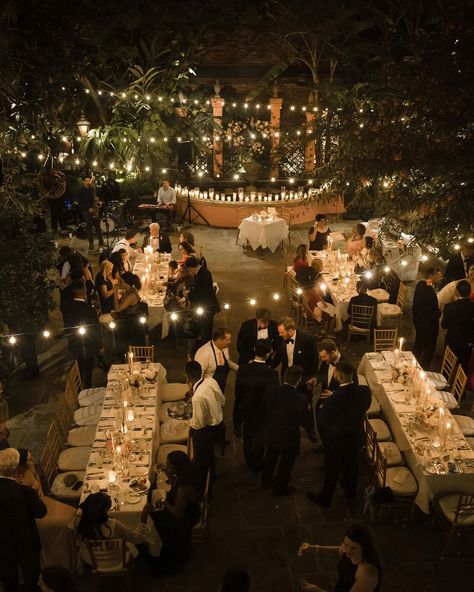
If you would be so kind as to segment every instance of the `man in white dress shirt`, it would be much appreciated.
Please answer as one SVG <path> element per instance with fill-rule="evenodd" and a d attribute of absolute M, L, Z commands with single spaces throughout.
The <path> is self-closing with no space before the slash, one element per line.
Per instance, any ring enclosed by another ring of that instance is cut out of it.
<path fill-rule="evenodd" d="M 192 391 L 192 404 L 193 414 L 189 422 L 190 432 L 194 448 L 194 460 L 200 476 L 202 490 L 205 488 L 208 470 L 211 470 L 211 479 L 214 472 L 214 445 L 218 443 L 223 444 L 225 436 L 223 417 L 223 408 L 225 399 L 216 381 L 210 377 L 202 377 L 202 370 L 200 364 L 194 360 L 186 364 L 187 379 Z"/>
<path fill-rule="evenodd" d="M 169 229 L 171 219 L 174 213 L 176 205 L 176 193 L 174 189 L 170 185 L 169 180 L 163 180 L 162 186 L 159 188 L 157 196 L 157 205 L 165 211 L 167 224 Z"/>
<path fill-rule="evenodd" d="M 239 367 L 236 363 L 230 360 L 229 347 L 232 336 L 230 330 L 226 328 L 215 329 L 212 339 L 197 350 L 194 359 L 201 365 L 203 377 L 213 377 L 218 384 L 222 392 L 224 393 L 228 374 L 230 369 L 237 371 Z"/>
<path fill-rule="evenodd" d="M 137 241 L 137 232 L 134 230 L 129 230 L 125 233 L 125 237 L 119 240 L 115 245 L 112 250 L 112 254 L 119 251 L 124 248 L 127 252 L 133 268 L 133 262 L 138 253 L 142 253 L 142 249 L 136 245 Z"/>

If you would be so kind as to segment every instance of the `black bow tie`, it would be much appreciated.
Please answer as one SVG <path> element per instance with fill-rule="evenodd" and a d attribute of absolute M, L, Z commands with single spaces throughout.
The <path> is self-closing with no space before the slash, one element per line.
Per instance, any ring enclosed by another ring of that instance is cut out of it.
<path fill-rule="evenodd" d="M 294 343 L 294 339 L 289 339 L 284 342 L 287 344 L 291 344 L 289 343 L 293 344 Z"/>

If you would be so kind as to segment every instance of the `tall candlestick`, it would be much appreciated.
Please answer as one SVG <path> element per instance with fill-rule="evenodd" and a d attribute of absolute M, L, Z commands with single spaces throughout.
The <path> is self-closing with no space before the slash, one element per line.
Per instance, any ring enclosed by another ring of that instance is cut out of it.
<path fill-rule="evenodd" d="M 132 373 L 133 363 L 133 354 L 131 351 L 129 354 L 129 372 Z"/>
<path fill-rule="evenodd" d="M 399 347 L 400 353 L 403 349 L 403 343 L 404 339 L 402 336 L 399 340 Z"/>
<path fill-rule="evenodd" d="M 398 349 L 395 349 L 394 356 L 394 364 L 396 367 L 399 363 L 399 358 L 400 360 L 399 353 L 400 353 Z"/>

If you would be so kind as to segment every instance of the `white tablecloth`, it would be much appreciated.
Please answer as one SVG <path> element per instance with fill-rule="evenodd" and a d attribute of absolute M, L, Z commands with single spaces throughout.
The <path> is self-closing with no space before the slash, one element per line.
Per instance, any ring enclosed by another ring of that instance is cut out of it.
<path fill-rule="evenodd" d="M 448 454 L 448 448 L 452 457 L 462 458 L 473 464 L 463 466 L 463 473 L 432 474 L 426 471 L 425 466 L 429 459 L 421 457 L 420 446 L 427 445 L 432 457 L 439 456 L 440 452 L 428 447 L 434 435 L 432 432 L 426 432 L 417 427 L 414 432 L 409 426 L 410 418 L 416 413 L 416 407 L 412 397 L 406 403 L 406 392 L 401 385 L 392 383 L 390 376 L 391 372 L 390 363 L 386 361 L 391 359 L 392 352 L 372 353 L 364 355 L 357 372 L 365 377 L 373 395 L 379 401 L 385 420 L 389 426 L 393 439 L 403 453 L 408 466 L 415 476 L 419 487 L 416 503 L 425 513 L 430 513 L 430 502 L 434 496 L 460 491 L 474 493 L 474 454 L 456 423 L 452 417 L 452 435 L 447 441 L 447 447 L 441 454 Z M 412 352 L 402 352 L 409 367 L 414 359 Z M 438 399 L 433 399 L 434 404 L 439 404 Z M 447 409 L 447 420 L 451 414 Z"/>
<path fill-rule="evenodd" d="M 148 304 L 149 315 L 147 320 L 149 329 L 153 329 L 160 324 L 162 325 L 161 338 L 167 337 L 169 330 L 169 315 L 165 310 L 163 305 L 166 288 L 166 284 L 168 272 L 168 265 L 171 255 L 163 254 L 158 261 L 153 263 L 151 271 L 152 282 L 148 285 L 142 285 L 142 289 L 139 293 L 142 300 Z M 143 279 L 146 267 L 146 256 L 143 254 L 139 254 L 136 259 L 132 272 L 139 276 L 143 284 Z"/>
<path fill-rule="evenodd" d="M 281 243 L 288 235 L 288 227 L 284 219 L 276 218 L 271 221 L 265 220 L 259 221 L 252 218 L 254 217 L 248 217 L 243 220 L 239 227 L 239 231 L 238 244 L 244 245 L 248 242 L 255 251 L 258 247 L 265 248 L 269 248 L 273 253 Z"/>
<path fill-rule="evenodd" d="M 153 382 L 145 381 L 139 390 L 139 396 L 134 398 L 132 407 L 135 417 L 134 422 L 128 422 L 129 432 L 134 443 L 132 452 L 133 456 L 129 460 L 129 477 L 149 477 L 154 465 L 154 460 L 159 444 L 159 407 L 161 403 L 160 394 L 160 385 L 166 383 L 166 370 L 160 363 L 154 363 L 147 366 L 157 371 Z M 91 455 L 86 470 L 86 474 L 81 501 L 95 488 L 102 490 L 108 490 L 108 471 L 116 469 L 113 464 L 104 464 L 100 466 L 100 459 L 104 460 L 106 432 L 115 430 L 115 422 L 117 403 L 114 397 L 112 389 L 113 383 L 124 378 L 129 366 L 124 365 L 112 365 L 109 371 L 107 388 L 100 418 L 97 427 Z M 142 510 L 146 503 L 147 495 L 141 495 L 138 502 L 131 504 L 126 501 L 117 509 L 110 510 L 109 515 L 118 519 L 130 528 L 134 528 L 139 524 Z M 135 370 L 144 371 L 144 364 L 134 364 Z M 123 489 L 128 488 L 124 482 Z M 112 460 L 111 454 L 108 460 Z"/>

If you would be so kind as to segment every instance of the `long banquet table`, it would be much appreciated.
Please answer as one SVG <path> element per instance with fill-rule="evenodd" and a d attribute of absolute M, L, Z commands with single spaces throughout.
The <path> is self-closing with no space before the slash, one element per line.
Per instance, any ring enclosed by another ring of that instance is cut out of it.
<path fill-rule="evenodd" d="M 420 409 L 420 403 L 415 401 L 408 387 L 392 380 L 393 352 L 371 352 L 364 355 L 357 372 L 365 377 L 373 395 L 379 402 L 386 422 L 389 426 L 394 441 L 403 453 L 408 466 L 413 473 L 419 485 L 416 503 L 424 513 L 430 513 L 430 502 L 434 497 L 455 492 L 463 492 L 474 493 L 474 453 L 448 410 L 445 408 L 445 420 L 451 419 L 452 428 L 444 447 L 435 448 L 432 444 L 438 428 L 433 419 L 431 427 L 424 428 L 418 420 Z M 424 403 L 425 412 L 429 407 L 433 409 L 440 406 L 440 400 L 434 397 L 428 397 Z M 408 368 L 413 366 L 414 355 L 410 352 L 402 352 L 402 361 Z M 449 472 L 448 462 L 460 472 Z"/>
<path fill-rule="evenodd" d="M 127 422 L 128 434 L 130 445 L 126 471 L 121 477 L 111 446 L 110 432 L 116 431 L 118 427 L 117 422 L 124 406 L 119 394 L 119 386 L 126 378 L 129 365 L 112 365 L 109 371 L 106 392 L 100 418 L 98 422 L 92 450 L 86 470 L 86 474 L 80 502 L 90 493 L 98 490 L 110 492 L 114 505 L 109 515 L 120 519 L 122 523 L 133 528 L 140 522 L 141 513 L 147 499 L 146 492 L 142 495 L 133 495 L 128 486 L 130 479 L 139 478 L 148 479 L 153 468 L 155 456 L 159 445 L 159 429 L 160 385 L 166 383 L 166 369 L 159 363 L 142 364 L 134 363 L 133 367 L 134 375 L 139 383 L 134 395 L 128 394 L 127 410 L 133 410 L 134 419 Z M 110 471 L 114 471 L 118 485 L 110 485 Z M 150 376 L 155 373 L 154 379 L 145 378 Z M 115 503 L 115 498 L 120 499 L 120 503 Z"/>

